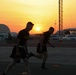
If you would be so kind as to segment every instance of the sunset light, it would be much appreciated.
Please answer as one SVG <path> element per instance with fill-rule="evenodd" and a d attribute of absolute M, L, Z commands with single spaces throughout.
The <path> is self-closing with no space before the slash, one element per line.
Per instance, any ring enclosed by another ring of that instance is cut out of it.
<path fill-rule="evenodd" d="M 20 32 L 18 31 L 24 28 L 25 28 L 27 22 L 30 21 L 34 23 L 34 27 L 32 31 L 31 29 L 31 33 L 30 31 L 31 34 L 38 33 L 45 31 L 51 26 L 55 27 L 57 31 L 59 27 L 57 26 L 59 26 L 58 23 L 58 6 L 59 8 L 58 4 L 58 0 L 0 0 L 0 24 L 4 24 L 8 26 L 10 28 L 11 32 Z M 76 20 L 75 22 L 76 18 L 75 16 L 76 14 L 76 9 L 75 11 L 76 7 L 75 9 L 76 5 L 76 0 L 63 0 L 63 29 L 67 28 L 76 27 Z M 54 26 L 54 23 L 56 19 L 56 26 Z"/>
<path fill-rule="evenodd" d="M 40 27 L 37 27 L 36 30 L 39 31 L 40 31 Z"/>

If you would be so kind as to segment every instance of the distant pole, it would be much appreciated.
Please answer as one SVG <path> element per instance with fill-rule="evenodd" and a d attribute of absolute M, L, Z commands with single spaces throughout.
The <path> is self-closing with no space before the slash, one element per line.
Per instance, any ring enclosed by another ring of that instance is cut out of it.
<path fill-rule="evenodd" d="M 60 34 L 61 36 L 60 31 L 63 30 L 63 0 L 59 0 L 59 36 Z"/>
<path fill-rule="evenodd" d="M 55 26 L 55 32 L 56 30 L 56 19 L 54 24 Z"/>

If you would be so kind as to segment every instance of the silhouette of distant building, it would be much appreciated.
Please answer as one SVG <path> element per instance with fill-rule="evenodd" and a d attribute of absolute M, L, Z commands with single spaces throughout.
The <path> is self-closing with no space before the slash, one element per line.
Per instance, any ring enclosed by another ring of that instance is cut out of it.
<path fill-rule="evenodd" d="M 15 32 L 10 32 L 11 36 L 16 38 L 17 37 L 17 33 Z"/>
<path fill-rule="evenodd" d="M 0 24 L 0 41 L 1 41 L 5 40 L 9 37 L 10 31 L 9 27 L 4 24 Z"/>
<path fill-rule="evenodd" d="M 71 34 L 72 34 L 76 35 L 76 28 L 68 28 L 66 29 L 65 29 L 61 31 L 60 32 L 62 35 Z M 59 32 L 58 30 L 55 34 L 59 34 Z"/>
<path fill-rule="evenodd" d="M 10 30 L 8 26 L 4 24 L 0 24 L 0 33 L 10 33 Z"/>

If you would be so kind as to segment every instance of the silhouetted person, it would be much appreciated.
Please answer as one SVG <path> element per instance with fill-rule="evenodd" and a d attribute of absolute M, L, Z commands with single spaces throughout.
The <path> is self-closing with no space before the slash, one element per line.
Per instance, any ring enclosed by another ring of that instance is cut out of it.
<path fill-rule="evenodd" d="M 47 69 L 45 66 L 46 61 L 47 61 L 48 56 L 47 51 L 47 44 L 52 45 L 50 46 L 54 47 L 49 41 L 51 33 L 52 35 L 54 31 L 54 28 L 52 27 L 50 27 L 49 30 L 43 33 L 39 42 L 37 46 L 37 51 L 38 55 L 34 54 L 31 52 L 31 55 L 40 59 L 43 59 L 41 67 L 41 69 Z M 31 57 L 31 56 L 30 55 L 30 57 Z"/>
<path fill-rule="evenodd" d="M 29 31 L 32 30 L 32 29 L 34 25 L 32 22 L 28 22 L 26 25 L 26 28 L 20 31 L 19 32 L 17 36 L 16 44 L 15 45 L 10 56 L 13 60 L 14 61 L 10 64 L 9 65 L 3 73 L 3 75 L 6 75 L 16 63 L 20 63 L 21 58 L 24 62 L 25 64 L 25 66 L 27 69 L 27 71 L 26 71 L 28 74 L 29 75 L 29 71 L 28 60 L 28 52 L 27 45 L 27 41 L 29 38 Z"/>

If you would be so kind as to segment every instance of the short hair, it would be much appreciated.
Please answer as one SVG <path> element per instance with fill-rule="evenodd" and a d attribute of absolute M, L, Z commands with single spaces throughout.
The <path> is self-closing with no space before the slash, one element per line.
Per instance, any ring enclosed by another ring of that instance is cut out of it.
<path fill-rule="evenodd" d="M 27 26 L 32 25 L 32 26 L 35 25 L 31 22 L 29 22 L 28 21 Z"/>
<path fill-rule="evenodd" d="M 54 29 L 55 28 L 51 27 L 48 29 L 51 30 L 51 29 L 54 30 Z"/>

